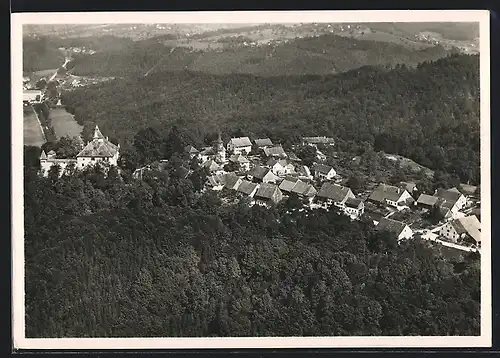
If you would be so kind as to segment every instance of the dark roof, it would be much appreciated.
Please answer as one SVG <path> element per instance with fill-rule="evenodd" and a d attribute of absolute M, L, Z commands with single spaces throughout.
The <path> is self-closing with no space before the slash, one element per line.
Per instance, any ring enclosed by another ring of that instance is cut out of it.
<path fill-rule="evenodd" d="M 268 168 L 262 167 L 260 166 L 256 166 L 250 170 L 249 175 L 259 179 L 263 179 L 266 174 L 270 172 L 270 169 Z"/>
<path fill-rule="evenodd" d="M 348 194 L 350 191 L 350 189 L 346 187 L 336 184 L 325 182 L 320 189 L 317 195 L 317 196 L 334 200 L 335 202 L 339 202 L 345 199 L 345 198 Z"/>
<path fill-rule="evenodd" d="M 246 180 L 242 180 L 240 184 L 237 189 L 238 192 L 241 192 L 247 195 L 249 195 L 254 191 L 257 186 L 258 188 L 258 184 L 254 183 L 251 182 Z"/>
<path fill-rule="evenodd" d="M 190 154 L 195 154 L 200 152 L 194 147 L 195 146 L 189 145 L 185 147 L 185 152 L 189 153 Z"/>
<path fill-rule="evenodd" d="M 232 173 L 226 173 L 224 176 L 224 183 L 226 187 L 231 189 L 236 190 L 241 182 L 241 178 L 239 178 L 236 174 Z"/>
<path fill-rule="evenodd" d="M 96 125 L 94 133 L 93 140 L 87 144 L 77 156 L 78 157 L 112 157 L 118 152 L 119 148 L 118 146 L 112 143 L 106 138 L 102 134 L 97 125 Z"/>
<path fill-rule="evenodd" d="M 414 191 L 416 187 L 416 184 L 412 182 L 400 182 L 399 185 L 402 188 L 410 192 Z"/>
<path fill-rule="evenodd" d="M 311 196 L 315 195 L 318 191 L 310 184 L 302 182 L 304 181 L 298 180 L 292 190 L 292 192 L 295 193 L 299 195 L 307 196 Z"/>
<path fill-rule="evenodd" d="M 230 142 L 233 146 L 237 148 L 240 147 L 245 147 L 250 146 L 252 145 L 250 139 L 247 137 L 240 137 L 238 138 L 231 138 Z"/>
<path fill-rule="evenodd" d="M 259 186 L 259 187 L 255 195 L 255 197 L 266 199 L 271 199 L 276 192 L 280 190 L 277 185 L 274 184 L 264 183 Z"/>
<path fill-rule="evenodd" d="M 280 156 L 287 155 L 281 146 L 276 146 L 274 147 L 264 148 L 264 153 L 268 156 Z"/>
<path fill-rule="evenodd" d="M 455 202 L 460 198 L 462 194 L 455 188 L 447 190 L 439 188 L 440 189 L 437 189 L 434 195 L 435 196 L 444 199 L 449 202 Z"/>
<path fill-rule="evenodd" d="M 302 160 L 298 157 L 297 156 L 296 154 L 292 152 L 293 153 L 289 153 L 288 155 L 288 159 L 293 161 L 297 161 L 298 162 Z"/>
<path fill-rule="evenodd" d="M 384 184 L 380 184 L 371 194 L 369 198 L 371 200 L 379 202 L 384 202 L 387 198 L 387 200 L 396 201 L 401 197 L 405 190 L 398 187 Z"/>
<path fill-rule="evenodd" d="M 179 177 L 185 179 L 189 175 L 190 171 L 190 170 L 182 166 L 177 170 L 177 175 L 178 173 Z"/>
<path fill-rule="evenodd" d="M 358 209 L 363 202 L 362 200 L 355 198 L 348 198 L 345 203 L 345 205 L 349 207 Z"/>
<path fill-rule="evenodd" d="M 421 204 L 431 206 L 433 206 L 438 202 L 439 198 L 434 196 L 431 196 L 426 194 L 422 194 L 418 197 L 417 202 L 417 204 Z"/>
<path fill-rule="evenodd" d="M 381 231 L 385 231 L 392 232 L 398 235 L 402 232 L 406 225 L 406 224 L 403 223 L 392 219 L 384 217 L 380 219 L 379 223 L 376 227 L 377 230 Z"/>
<path fill-rule="evenodd" d="M 219 170 L 220 168 L 220 166 L 213 160 L 211 159 L 207 161 L 201 165 L 206 168 L 207 168 L 212 171 Z"/>
<path fill-rule="evenodd" d="M 272 141 L 268 138 L 264 138 L 266 139 L 257 139 L 255 140 L 255 144 L 259 147 L 273 146 L 273 145 Z"/>
<path fill-rule="evenodd" d="M 315 164 L 313 168 L 313 169 L 315 172 L 319 172 L 325 174 L 327 174 L 334 169 L 330 166 L 322 164 Z"/>

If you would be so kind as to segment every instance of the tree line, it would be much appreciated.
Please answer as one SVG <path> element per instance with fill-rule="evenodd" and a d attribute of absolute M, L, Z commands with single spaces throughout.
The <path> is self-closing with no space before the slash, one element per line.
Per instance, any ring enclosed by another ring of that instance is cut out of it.
<path fill-rule="evenodd" d="M 59 177 L 57 167 L 53 167 L 46 179 L 37 175 L 37 147 L 25 147 L 24 199 L 25 215 L 26 337 L 161 337 L 375 335 L 479 335 L 480 258 L 471 253 L 461 262 L 448 261 L 432 243 L 415 240 L 398 245 L 393 234 L 375 231 L 370 222 L 351 222 L 345 216 L 319 209 L 300 211 L 292 198 L 268 209 L 257 206 L 249 207 L 244 200 L 235 205 L 227 205 L 214 193 L 201 190 L 206 173 L 174 148 L 168 163 L 146 173 L 142 181 L 133 180 L 112 168 L 107 174 L 98 167 Z M 191 167 L 192 172 L 187 178 L 178 174 L 179 166 Z"/>

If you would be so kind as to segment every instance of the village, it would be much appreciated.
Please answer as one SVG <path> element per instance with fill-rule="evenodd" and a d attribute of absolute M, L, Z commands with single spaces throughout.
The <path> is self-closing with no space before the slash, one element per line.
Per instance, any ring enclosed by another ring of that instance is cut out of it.
<path fill-rule="evenodd" d="M 304 208 L 320 208 L 337 211 L 353 220 L 369 219 L 378 230 L 393 232 L 399 241 L 419 238 L 436 242 L 444 246 L 467 252 L 479 252 L 481 246 L 480 211 L 480 200 L 475 186 L 462 185 L 458 188 L 438 189 L 431 193 L 422 193 L 414 182 L 401 182 L 397 185 L 379 183 L 371 190 L 355 195 L 334 167 L 324 164 L 325 156 L 317 146 L 335 146 L 334 138 L 322 137 L 303 137 L 301 145 L 315 147 L 318 159 L 311 167 L 305 166 L 293 151 L 286 152 L 281 145 L 275 144 L 268 138 L 264 138 L 252 140 L 247 137 L 231 138 L 225 146 L 219 135 L 212 145 L 198 149 L 190 145 L 185 148 L 185 152 L 193 159 L 197 159 L 201 166 L 207 169 L 210 174 L 207 179 L 204 190 L 211 190 L 218 193 L 223 200 L 230 201 L 246 198 L 250 205 L 260 205 L 266 207 L 277 204 L 292 196 L 299 199 Z M 437 210 L 439 221 L 432 224 L 422 218 Z M 134 171 L 134 178 L 140 179 L 151 166 L 147 165 Z M 186 178 L 190 174 L 190 169 L 184 168 L 183 174 Z"/>

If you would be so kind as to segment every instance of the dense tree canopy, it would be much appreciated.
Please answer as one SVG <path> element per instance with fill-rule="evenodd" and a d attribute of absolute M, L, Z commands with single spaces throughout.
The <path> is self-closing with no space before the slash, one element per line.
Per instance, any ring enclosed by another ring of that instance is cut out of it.
<path fill-rule="evenodd" d="M 71 176 L 40 178 L 30 166 L 25 169 L 25 256 L 26 278 L 26 337 L 230 336 L 357 335 L 479 335 L 479 260 L 471 256 L 460 267 L 441 256 L 439 249 L 417 240 L 399 245 L 391 234 L 374 231 L 370 223 L 351 223 L 346 217 L 322 210 L 293 211 L 293 198 L 273 208 L 249 207 L 243 202 L 233 206 L 224 205 L 214 192 L 199 193 L 194 173 L 186 179 L 176 177 L 174 164 L 158 172 L 151 172 L 141 181 L 122 181 L 117 174 L 105 176 L 96 168 Z"/>
<path fill-rule="evenodd" d="M 136 132 L 147 127 L 157 128 L 159 136 L 166 136 L 173 124 L 182 129 L 189 135 L 190 145 L 202 145 L 207 134 L 214 133 L 220 128 L 226 138 L 238 129 L 250 137 L 270 137 L 273 141 L 286 143 L 292 138 L 311 135 L 327 135 L 350 143 L 357 148 L 369 145 L 376 151 L 400 154 L 430 168 L 456 175 L 463 181 L 479 182 L 479 69 L 478 56 L 454 55 L 434 62 L 421 63 L 416 69 L 398 65 L 392 70 L 365 67 L 339 75 L 321 76 L 292 76 L 265 78 L 246 75 L 232 75 L 218 76 L 186 71 L 157 73 L 153 76 L 122 79 L 63 94 L 63 103 L 90 135 L 96 122 L 105 132 L 113 134 L 123 147 L 131 147 Z"/>

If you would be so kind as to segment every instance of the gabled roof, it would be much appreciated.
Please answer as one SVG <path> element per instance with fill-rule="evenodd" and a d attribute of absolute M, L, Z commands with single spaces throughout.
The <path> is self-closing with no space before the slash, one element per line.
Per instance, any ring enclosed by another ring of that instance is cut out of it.
<path fill-rule="evenodd" d="M 273 145 L 272 141 L 268 138 L 263 138 L 265 139 L 255 139 L 255 144 L 259 147 L 273 146 Z"/>
<path fill-rule="evenodd" d="M 87 144 L 78 154 L 77 157 L 112 157 L 119 151 L 119 146 L 112 143 L 106 138 L 102 134 L 97 125 L 96 125 L 92 141 Z"/>
<path fill-rule="evenodd" d="M 302 160 L 294 153 L 292 152 L 288 154 L 288 159 L 292 161 L 300 162 Z"/>
<path fill-rule="evenodd" d="M 40 160 L 46 160 L 47 158 L 47 156 L 44 150 L 43 149 L 40 156 Z"/>
<path fill-rule="evenodd" d="M 237 190 L 242 181 L 236 174 L 232 173 L 226 173 L 223 178 L 224 183 L 227 188 L 230 189 Z"/>
<path fill-rule="evenodd" d="M 357 198 L 348 198 L 345 203 L 346 206 L 352 208 L 358 209 L 363 203 L 363 201 Z"/>
<path fill-rule="evenodd" d="M 252 145 L 250 139 L 247 137 L 240 137 L 238 138 L 231 138 L 230 142 L 233 146 L 237 148 L 240 147 L 245 147 L 250 146 Z"/>
<path fill-rule="evenodd" d="M 271 169 L 259 166 L 256 166 L 250 170 L 249 175 L 259 179 L 263 179 L 265 176 L 267 174 L 271 171 L 269 170 Z"/>
<path fill-rule="evenodd" d="M 310 171 L 308 167 L 304 165 L 299 165 L 295 167 L 295 171 L 300 175 L 310 177 L 308 176 L 312 176 L 311 175 Z"/>
<path fill-rule="evenodd" d="M 249 163 L 249 160 L 245 157 L 240 154 L 235 154 L 230 156 L 229 161 L 236 163 L 242 164 L 243 163 Z"/>
<path fill-rule="evenodd" d="M 196 154 L 200 152 L 194 147 L 195 146 L 189 145 L 187 146 L 186 146 L 184 150 L 186 150 L 184 151 L 190 154 Z"/>
<path fill-rule="evenodd" d="M 344 200 L 349 193 L 350 189 L 346 187 L 336 184 L 325 182 L 320 189 L 317 195 L 319 197 L 330 199 L 331 199 L 335 202 L 340 202 Z"/>
<path fill-rule="evenodd" d="M 211 171 L 215 171 L 220 169 L 220 166 L 213 160 L 211 159 L 202 164 L 203 167 L 207 168 Z"/>
<path fill-rule="evenodd" d="M 284 150 L 281 146 L 276 146 L 272 147 L 264 148 L 264 152 L 266 156 L 282 156 L 286 155 L 285 151 Z"/>
<path fill-rule="evenodd" d="M 212 186 L 220 186 L 225 184 L 223 175 L 219 174 L 217 174 L 215 175 L 209 176 L 207 179 L 208 183 Z"/>
<path fill-rule="evenodd" d="M 333 170 L 333 167 L 327 165 L 321 164 L 315 164 L 313 168 L 315 172 L 319 172 L 325 174 L 331 173 L 329 172 Z"/>
<path fill-rule="evenodd" d="M 452 221 L 451 224 L 455 229 L 459 235 L 464 233 L 470 236 L 477 242 L 481 242 L 481 229 L 479 221 L 475 215 L 459 218 Z"/>
<path fill-rule="evenodd" d="M 277 185 L 274 184 L 264 183 L 259 186 L 259 187 L 255 195 L 255 197 L 266 199 L 270 199 L 273 198 L 274 194 L 278 191 L 280 190 Z"/>
<path fill-rule="evenodd" d="M 302 182 L 304 181 L 298 180 L 295 185 L 292 189 L 292 192 L 303 196 L 314 196 L 317 192 L 317 190 L 310 184 Z"/>
<path fill-rule="evenodd" d="M 368 199 L 379 202 L 383 202 L 386 200 L 394 201 L 398 201 L 403 194 L 407 190 L 394 186 L 381 183 L 372 193 Z"/>
<path fill-rule="evenodd" d="M 399 234 L 403 231 L 406 226 L 407 225 L 403 223 L 392 219 L 383 217 L 384 218 L 381 218 L 378 225 L 377 225 L 375 230 L 392 232 L 399 236 Z"/>
<path fill-rule="evenodd" d="M 447 201 L 456 202 L 462 195 L 459 191 L 455 189 L 456 188 L 446 190 L 444 189 L 438 188 L 440 189 L 437 189 L 434 195 L 435 196 L 446 200 Z"/>
<path fill-rule="evenodd" d="M 247 195 L 251 195 L 254 191 L 259 185 L 260 184 L 253 183 L 249 181 L 243 179 L 237 189 L 237 191 L 243 193 Z"/>
<path fill-rule="evenodd" d="M 421 204 L 430 206 L 434 206 L 439 200 L 439 198 L 434 196 L 431 196 L 426 194 L 422 194 L 418 197 L 417 202 L 417 204 Z"/>
<path fill-rule="evenodd" d="M 289 177 L 285 177 L 283 181 L 281 182 L 279 186 L 280 190 L 288 192 L 291 192 L 293 188 L 295 185 L 299 180 L 298 178 Z"/>
<path fill-rule="evenodd" d="M 203 147 L 200 152 L 201 155 L 207 156 L 215 154 L 214 148 L 211 146 L 207 147 Z"/>

